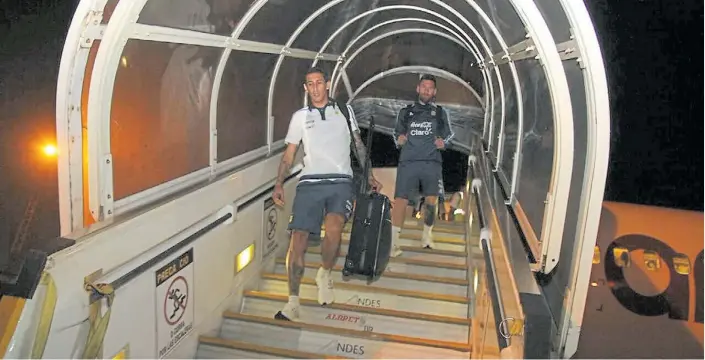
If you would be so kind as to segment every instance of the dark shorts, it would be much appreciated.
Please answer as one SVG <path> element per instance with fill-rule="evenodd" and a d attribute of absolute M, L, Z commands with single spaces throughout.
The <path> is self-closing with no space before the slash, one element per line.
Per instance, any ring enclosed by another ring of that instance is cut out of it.
<path fill-rule="evenodd" d="M 395 198 L 399 198 L 408 199 L 416 195 L 427 196 L 438 196 L 443 187 L 442 172 L 442 164 L 438 162 L 424 161 L 411 161 L 398 163 L 395 188 Z M 419 186 L 421 189 L 420 194 L 418 190 Z"/>
<path fill-rule="evenodd" d="M 297 185 L 292 212 L 292 217 L 288 227 L 289 230 L 295 230 L 306 231 L 312 234 L 320 234 L 325 215 L 333 213 L 343 215 L 346 223 L 352 215 L 354 195 L 352 181 L 352 179 L 336 179 L 335 181 L 331 180 L 325 180 L 314 182 L 302 181 Z M 305 180 L 307 178 L 302 176 L 301 180 Z"/>

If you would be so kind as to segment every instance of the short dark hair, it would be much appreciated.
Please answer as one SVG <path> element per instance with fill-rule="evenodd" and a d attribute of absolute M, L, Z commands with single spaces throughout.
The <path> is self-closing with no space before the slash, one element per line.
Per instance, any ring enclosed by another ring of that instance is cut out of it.
<path fill-rule="evenodd" d="M 318 73 L 322 74 L 323 77 L 326 82 L 328 81 L 328 77 L 325 71 L 318 67 L 311 67 L 306 73 L 304 79 L 304 83 L 306 82 L 305 78 L 310 74 Z"/>
<path fill-rule="evenodd" d="M 436 85 L 436 78 L 434 75 L 428 74 L 424 74 L 420 77 L 419 82 L 420 83 L 425 80 L 429 80 L 433 82 L 435 87 Z"/>

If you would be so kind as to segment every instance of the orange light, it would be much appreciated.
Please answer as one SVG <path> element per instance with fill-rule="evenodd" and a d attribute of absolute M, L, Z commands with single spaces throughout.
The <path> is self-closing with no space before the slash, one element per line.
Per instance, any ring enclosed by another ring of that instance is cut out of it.
<path fill-rule="evenodd" d="M 43 153 L 47 156 L 51 157 L 56 156 L 57 152 L 57 150 L 56 146 L 50 144 L 43 146 Z"/>

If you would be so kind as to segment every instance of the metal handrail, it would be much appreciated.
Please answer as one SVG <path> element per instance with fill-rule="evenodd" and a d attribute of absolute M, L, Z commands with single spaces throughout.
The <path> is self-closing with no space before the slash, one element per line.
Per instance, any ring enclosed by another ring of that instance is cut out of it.
<path fill-rule="evenodd" d="M 501 334 L 500 325 L 505 317 L 505 313 L 501 297 L 497 276 L 497 269 L 492 254 L 491 242 L 492 236 L 481 201 L 482 181 L 477 175 L 479 173 L 476 169 L 476 158 L 474 157 L 469 160 L 468 175 L 471 182 L 471 192 L 475 201 L 479 224 L 481 229 L 480 236 L 480 245 L 483 251 L 483 255 L 486 266 L 486 279 L 488 287 L 488 291 L 491 301 L 495 323 L 496 325 L 495 330 L 500 351 L 506 348 L 510 345 L 509 339 Z"/>

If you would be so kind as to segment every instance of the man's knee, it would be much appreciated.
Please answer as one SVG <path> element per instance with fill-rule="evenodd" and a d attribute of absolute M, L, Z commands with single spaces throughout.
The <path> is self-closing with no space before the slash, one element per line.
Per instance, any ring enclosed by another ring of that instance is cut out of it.
<path fill-rule="evenodd" d="M 300 254 L 306 251 L 309 234 L 309 232 L 301 230 L 293 230 L 292 232 L 290 246 L 289 251 L 295 254 Z"/>
<path fill-rule="evenodd" d="M 436 205 L 438 202 L 438 197 L 436 196 L 426 196 L 425 199 L 424 203 L 427 205 L 431 205 L 429 204 Z"/>
<path fill-rule="evenodd" d="M 336 213 L 330 213 L 326 215 L 325 220 L 326 235 L 323 241 L 338 240 L 341 238 L 343 228 L 345 221 L 344 215 Z"/>

